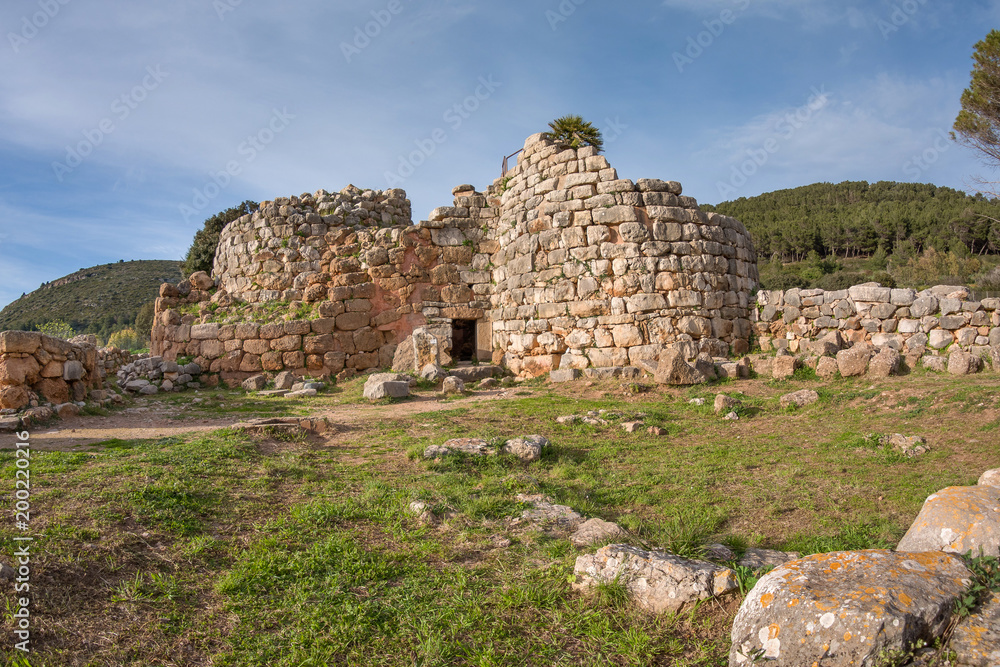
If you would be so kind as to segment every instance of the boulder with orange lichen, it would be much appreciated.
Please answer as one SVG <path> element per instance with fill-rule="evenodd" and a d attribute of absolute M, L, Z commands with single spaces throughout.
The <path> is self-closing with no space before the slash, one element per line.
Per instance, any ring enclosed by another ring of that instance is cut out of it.
<path fill-rule="evenodd" d="M 941 551 L 964 554 L 970 551 L 975 555 L 982 553 L 989 556 L 1000 556 L 1000 489 L 990 484 L 964 487 L 948 487 L 933 494 L 927 498 L 920 512 L 897 547 L 900 552 Z"/>
<path fill-rule="evenodd" d="M 881 652 L 907 649 L 920 638 L 929 642 L 942 634 L 949 622 L 955 602 L 970 581 L 971 574 L 960 557 L 942 552 L 900 553 L 884 550 L 815 554 L 784 564 L 762 577 L 743 602 L 733 624 L 729 667 L 748 666 L 761 658 L 774 667 L 829 667 L 866 666 L 874 664 Z"/>
<path fill-rule="evenodd" d="M 974 614 L 962 620 L 956 627 L 948 647 L 958 655 L 958 664 L 964 667 L 995 667 L 1000 664 L 1000 593 L 994 593 L 990 599 Z"/>

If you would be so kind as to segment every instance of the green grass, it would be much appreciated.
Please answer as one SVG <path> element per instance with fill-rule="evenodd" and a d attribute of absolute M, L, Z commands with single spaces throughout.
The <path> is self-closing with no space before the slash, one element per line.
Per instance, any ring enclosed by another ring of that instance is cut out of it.
<path fill-rule="evenodd" d="M 164 655 L 221 665 L 718 665 L 726 662 L 729 627 L 740 596 L 659 618 L 634 610 L 620 581 L 582 593 L 571 588 L 573 563 L 582 550 L 555 528 L 522 522 L 517 494 L 544 494 L 584 515 L 615 521 L 629 532 L 626 542 L 698 558 L 706 544 L 722 541 L 740 552 L 750 546 L 811 552 L 892 547 L 906 530 L 926 496 L 944 486 L 974 482 L 981 470 L 998 466 L 994 443 L 997 378 L 984 374 L 971 379 L 936 376 L 891 379 L 876 385 L 862 380 L 754 382 L 644 392 L 623 402 L 620 383 L 609 382 L 590 393 L 536 384 L 530 394 L 501 401 L 459 400 L 433 412 L 399 415 L 387 404 L 327 442 L 310 439 L 251 438 L 231 430 L 148 440 L 108 440 L 86 452 L 34 452 L 31 465 L 40 641 L 31 664 L 159 664 Z M 226 390 L 201 391 L 202 404 L 184 404 L 192 395 L 148 398 L 185 409 L 192 418 L 327 412 L 334 422 L 350 414 L 350 401 L 360 405 L 360 378 L 312 399 L 277 404 Z M 459 457 L 423 462 L 422 449 L 454 437 L 479 437 L 491 443 L 539 432 L 552 442 L 540 461 L 525 464 L 510 456 Z M 891 432 L 926 435 L 932 452 L 913 460 L 898 456 L 867 435 Z M 711 401 L 719 390 L 738 398 L 754 413 L 731 423 L 714 414 Z M 801 411 L 780 410 L 778 396 L 806 386 L 820 391 L 821 401 Z M 555 417 L 603 409 L 620 413 L 605 426 L 556 425 Z M 642 413 L 646 424 L 666 427 L 667 436 L 624 432 L 619 424 Z M 10 494 L 15 466 L 11 452 L 0 452 L 0 493 Z M 107 628 L 111 617 L 121 641 L 101 644 L 83 640 Z M 417 499 L 427 503 L 433 521 L 426 523 L 407 509 Z M 0 547 L 10 554 L 14 529 L 0 524 Z M 744 572 L 738 577 L 747 591 L 762 573 Z M 693 397 L 707 398 L 704 407 L 688 404 Z"/>

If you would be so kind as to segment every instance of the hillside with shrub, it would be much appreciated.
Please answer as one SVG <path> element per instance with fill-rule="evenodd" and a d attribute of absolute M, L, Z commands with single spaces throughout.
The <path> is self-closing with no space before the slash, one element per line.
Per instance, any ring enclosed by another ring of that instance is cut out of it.
<path fill-rule="evenodd" d="M 37 330 L 49 323 L 60 322 L 68 324 L 75 334 L 95 333 L 104 341 L 113 333 L 138 324 L 137 329 L 148 329 L 151 322 L 153 300 L 157 297 L 160 284 L 164 282 L 178 283 L 182 278 L 179 262 L 164 260 L 138 260 L 96 266 L 78 271 L 43 285 L 6 306 L 0 313 L 0 329 Z"/>
<path fill-rule="evenodd" d="M 983 290 L 1000 290 L 1000 256 L 1000 201 L 978 194 L 974 197 L 950 188 L 925 184 L 859 181 L 835 184 L 820 183 L 702 207 L 740 219 L 747 228 L 756 246 L 763 288 L 820 287 L 833 290 L 872 280 L 894 286 L 923 287 L 937 283 L 964 284 Z"/>

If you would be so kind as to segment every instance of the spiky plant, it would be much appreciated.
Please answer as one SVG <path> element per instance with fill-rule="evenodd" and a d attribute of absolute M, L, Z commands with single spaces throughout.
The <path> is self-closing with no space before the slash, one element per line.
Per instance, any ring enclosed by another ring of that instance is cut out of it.
<path fill-rule="evenodd" d="M 578 115 L 568 115 L 556 119 L 548 124 L 552 131 L 544 133 L 546 137 L 562 147 L 577 149 L 583 146 L 593 146 L 600 152 L 603 147 L 603 141 L 600 130 Z"/>

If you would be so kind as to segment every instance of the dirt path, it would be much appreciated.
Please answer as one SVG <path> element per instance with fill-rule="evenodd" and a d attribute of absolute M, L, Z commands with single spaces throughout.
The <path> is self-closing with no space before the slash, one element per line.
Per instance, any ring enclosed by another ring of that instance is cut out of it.
<path fill-rule="evenodd" d="M 220 429 L 252 417 L 265 415 L 242 414 L 213 418 L 185 417 L 183 409 L 151 401 L 149 405 L 132 407 L 108 416 L 78 416 L 58 421 L 54 426 L 29 429 L 32 448 L 47 451 L 73 451 L 112 439 L 128 440 L 161 438 L 187 433 Z M 416 414 L 456 409 L 473 402 L 505 399 L 513 396 L 513 390 L 507 389 L 477 393 L 459 401 L 443 401 L 427 396 L 416 396 L 410 401 L 379 405 L 346 405 L 335 408 L 318 407 L 309 416 L 325 417 L 334 423 L 348 427 L 381 418 L 404 418 Z M 0 450 L 14 448 L 16 435 L 0 433 Z"/>

